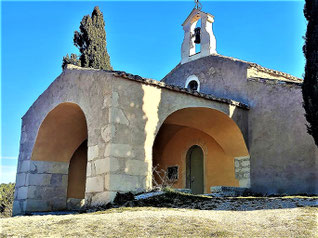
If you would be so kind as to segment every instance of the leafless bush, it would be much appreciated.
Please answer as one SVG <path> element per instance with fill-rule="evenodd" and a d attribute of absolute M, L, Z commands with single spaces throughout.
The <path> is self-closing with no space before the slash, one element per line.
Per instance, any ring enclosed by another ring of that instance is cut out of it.
<path fill-rule="evenodd" d="M 176 183 L 177 179 L 173 177 L 171 178 L 168 177 L 168 174 L 166 170 L 160 168 L 159 164 L 157 164 L 157 165 L 153 167 L 153 178 L 152 176 L 153 185 L 154 189 L 163 190 L 164 188 L 171 187 Z"/>

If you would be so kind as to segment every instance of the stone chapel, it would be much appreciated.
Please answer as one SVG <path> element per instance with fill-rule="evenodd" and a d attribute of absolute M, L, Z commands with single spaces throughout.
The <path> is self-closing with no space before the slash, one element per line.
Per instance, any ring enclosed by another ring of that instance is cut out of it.
<path fill-rule="evenodd" d="M 37 99 L 22 118 L 22 126 L 13 213 L 16 215 L 39 211 L 63 210 L 75 205 L 81 206 L 85 204 L 93 206 L 106 203 L 113 200 L 117 192 L 137 192 L 151 190 L 153 186 L 153 181 L 158 179 L 153 173 L 154 166 L 164 171 L 175 180 L 174 188 L 188 188 L 195 194 L 209 193 L 212 186 L 227 186 L 249 188 L 255 192 L 266 194 L 317 194 L 318 150 L 312 138 L 307 134 L 301 91 L 302 80 L 291 75 L 262 67 L 263 66 L 218 54 L 216 50 L 216 41 L 213 31 L 214 16 L 204 12 L 199 8 L 194 8 L 182 25 L 184 32 L 180 63 L 160 81 L 145 78 L 120 71 L 106 71 L 68 65 L 54 81 Z"/>

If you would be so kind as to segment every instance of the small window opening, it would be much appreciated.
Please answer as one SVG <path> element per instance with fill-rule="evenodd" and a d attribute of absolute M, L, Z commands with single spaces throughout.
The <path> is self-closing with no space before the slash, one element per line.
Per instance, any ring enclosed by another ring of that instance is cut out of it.
<path fill-rule="evenodd" d="M 195 80 L 191 80 L 193 81 L 190 81 L 187 88 L 191 90 L 196 91 L 198 90 L 198 84 Z"/>
<path fill-rule="evenodd" d="M 169 180 L 177 180 L 178 178 L 178 166 L 170 166 L 172 167 L 168 167 L 167 170 L 167 176 Z"/>
<path fill-rule="evenodd" d="M 192 75 L 188 77 L 185 83 L 185 88 L 190 89 L 190 90 L 199 92 L 200 90 L 200 82 L 196 75 Z"/>

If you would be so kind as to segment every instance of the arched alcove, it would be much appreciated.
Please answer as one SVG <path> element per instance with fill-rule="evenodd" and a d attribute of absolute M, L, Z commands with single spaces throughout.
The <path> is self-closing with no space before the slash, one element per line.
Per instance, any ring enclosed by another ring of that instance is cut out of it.
<path fill-rule="evenodd" d="M 38 188 L 37 193 L 42 200 L 50 204 L 52 210 L 66 209 L 68 199 L 72 199 L 73 208 L 78 203 L 82 203 L 85 196 L 86 170 L 87 162 L 87 125 L 85 116 L 82 110 L 77 104 L 66 102 L 58 105 L 48 113 L 40 126 L 32 153 L 31 162 L 36 169 L 32 183 L 36 185 L 41 184 L 42 186 Z"/>
<path fill-rule="evenodd" d="M 189 149 L 195 146 L 202 148 L 204 161 L 203 164 L 204 171 L 203 180 L 205 193 L 210 192 L 210 186 L 241 186 L 240 180 L 237 176 L 235 158 L 249 158 L 249 153 L 241 131 L 234 121 L 227 115 L 215 109 L 200 107 L 191 107 L 182 109 L 174 112 L 165 119 L 157 134 L 153 147 L 153 165 L 158 167 L 158 170 L 164 171 L 173 166 L 178 168 L 178 180 L 172 185 L 176 188 L 188 188 L 187 173 L 188 169 L 187 161 Z"/>
<path fill-rule="evenodd" d="M 73 103 L 61 103 L 48 113 L 41 125 L 39 129 L 33 150 L 31 160 L 40 161 L 69 162 L 76 149 L 81 145 L 83 141 L 87 139 L 87 127 L 84 113 L 78 105 Z"/>

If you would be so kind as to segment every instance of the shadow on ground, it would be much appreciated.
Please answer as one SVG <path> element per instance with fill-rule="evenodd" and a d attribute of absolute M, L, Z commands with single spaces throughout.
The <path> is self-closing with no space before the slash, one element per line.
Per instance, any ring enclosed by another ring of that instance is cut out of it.
<path fill-rule="evenodd" d="M 126 207 L 150 207 L 183 208 L 205 210 L 219 210 L 242 211 L 273 209 L 281 209 L 301 207 L 318 207 L 318 196 L 295 196 L 273 197 L 251 197 L 253 196 L 245 197 L 212 197 L 201 195 L 196 195 L 183 193 L 172 191 L 166 191 L 161 194 L 143 199 L 136 200 L 134 195 L 130 193 L 120 194 L 118 193 L 113 203 L 109 203 L 104 206 L 96 207 L 87 209 L 88 212 L 93 211 L 107 210 L 111 208 Z"/>

